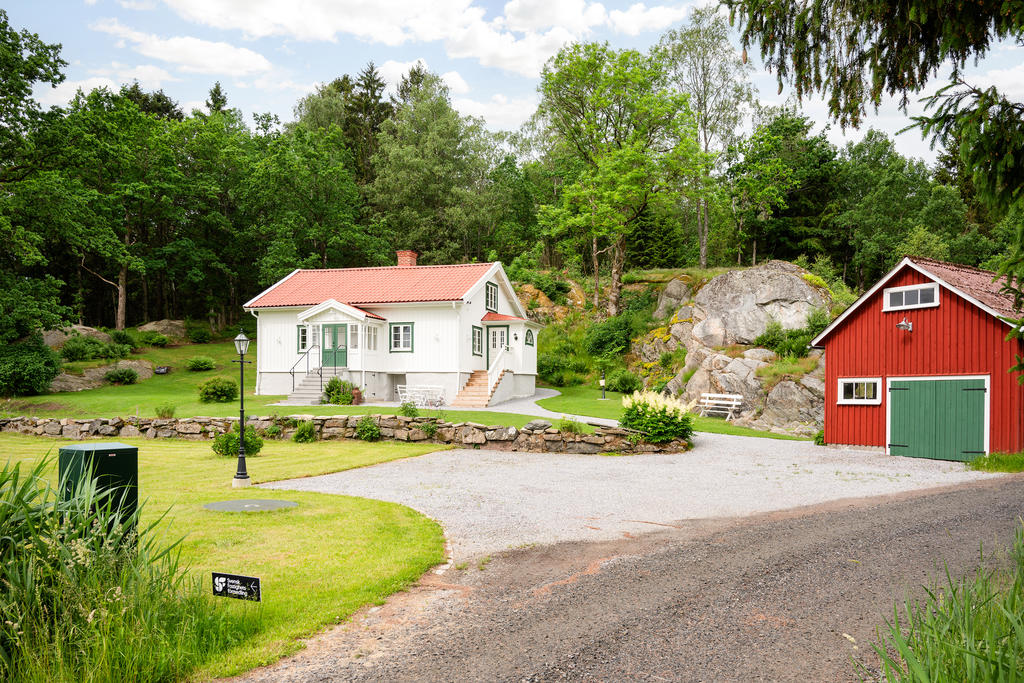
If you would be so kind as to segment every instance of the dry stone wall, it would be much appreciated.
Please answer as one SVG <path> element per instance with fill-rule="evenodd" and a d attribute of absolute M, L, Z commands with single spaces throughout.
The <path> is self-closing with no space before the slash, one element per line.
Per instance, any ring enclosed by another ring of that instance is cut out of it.
<path fill-rule="evenodd" d="M 641 440 L 638 433 L 619 428 L 598 426 L 593 434 L 580 434 L 560 431 L 544 420 L 536 420 L 521 428 L 465 422 L 447 422 L 425 417 L 414 418 L 392 415 L 370 415 L 380 428 L 382 438 L 397 441 L 429 442 L 501 450 L 590 454 L 610 452 L 644 453 L 665 452 L 681 452 L 689 449 L 688 442 L 676 441 L 663 444 L 650 444 Z M 138 437 L 153 438 L 175 438 L 199 441 L 209 440 L 229 430 L 237 430 L 237 418 L 194 417 L 174 419 L 146 418 L 107 418 L 83 419 L 33 417 L 0 418 L 0 431 L 72 439 L 99 438 L 110 439 Z M 355 439 L 357 426 L 363 415 L 315 416 L 309 415 L 247 417 L 246 423 L 265 435 L 274 425 L 281 430 L 274 438 L 290 439 L 300 421 L 312 421 L 319 439 Z"/>

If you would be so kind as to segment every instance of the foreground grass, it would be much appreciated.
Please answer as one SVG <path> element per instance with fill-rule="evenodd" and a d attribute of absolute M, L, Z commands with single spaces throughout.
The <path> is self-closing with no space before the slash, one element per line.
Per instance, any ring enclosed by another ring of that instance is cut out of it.
<path fill-rule="evenodd" d="M 1010 453 L 1000 453 L 996 452 L 985 456 L 979 457 L 967 463 L 968 468 L 979 471 L 1012 473 L 1024 472 L 1024 452 Z"/>
<path fill-rule="evenodd" d="M 174 417 L 191 417 L 195 416 L 226 417 L 238 415 L 238 402 L 220 403 L 203 403 L 198 400 L 198 386 L 213 377 L 221 377 L 238 382 L 237 356 L 230 342 L 162 348 L 147 348 L 130 358 L 150 361 L 156 366 L 163 365 L 172 367 L 172 372 L 126 386 L 108 386 L 77 392 L 68 392 L 0 401 L 0 415 L 21 415 L 80 418 L 137 416 L 156 417 L 158 407 L 171 405 L 175 407 Z M 395 413 L 395 409 L 367 406 L 274 406 L 285 396 L 254 396 L 255 372 L 250 366 L 246 374 L 246 411 L 248 415 L 286 415 L 297 414 L 320 415 Z M 453 422 L 475 422 L 487 425 L 505 425 L 520 428 L 534 418 L 518 414 L 446 409 L 442 411 L 422 410 L 421 415 L 438 417 Z M 185 360 L 197 355 L 211 356 L 217 367 L 212 371 L 190 372 L 185 369 Z M 87 361 L 73 366 L 105 364 L 111 361 Z M 255 345 L 251 345 L 248 356 L 255 358 Z"/>
<path fill-rule="evenodd" d="M 554 412 L 576 415 L 618 420 L 622 415 L 622 394 L 615 392 L 606 392 L 607 400 L 601 400 L 601 390 L 586 386 L 558 388 L 562 395 L 537 401 L 538 405 Z M 786 440 L 808 440 L 797 437 L 762 431 L 734 425 L 723 418 L 693 416 L 694 431 L 699 432 L 759 437 Z"/>
<path fill-rule="evenodd" d="M 1024 619 L 1024 528 L 1018 525 L 1009 569 L 1004 571 L 978 569 L 974 575 L 956 579 L 947 570 L 945 583 L 927 588 L 925 601 L 917 602 L 909 599 L 894 608 L 893 620 L 873 648 L 881 661 L 884 680 L 891 682 L 955 681 L 959 682 L 1020 681 L 1024 678 Z"/>
<path fill-rule="evenodd" d="M 160 529 L 168 542 L 184 536 L 182 559 L 207 587 L 213 570 L 257 576 L 264 582 L 262 607 L 233 600 L 218 601 L 218 610 L 261 610 L 261 626 L 257 635 L 239 646 L 224 651 L 197 673 L 197 678 L 228 676 L 271 662 L 301 647 L 296 639 L 314 633 L 327 624 L 342 621 L 363 605 L 378 603 L 413 582 L 430 567 L 443 560 L 443 532 L 435 522 L 406 507 L 388 502 L 322 494 L 230 488 L 236 460 L 214 456 L 208 443 L 173 440 L 124 440 L 139 447 L 139 482 L 144 524 L 171 509 Z M 418 455 L 440 449 L 437 445 L 406 443 L 369 444 L 355 441 L 327 441 L 304 445 L 268 440 L 260 456 L 248 459 L 249 472 L 255 483 L 334 472 Z M 12 461 L 31 462 L 69 442 L 10 434 L 0 434 L 0 450 Z M 292 500 L 299 507 L 264 513 L 227 513 L 208 511 L 201 506 L 209 502 L 253 497 Z"/>

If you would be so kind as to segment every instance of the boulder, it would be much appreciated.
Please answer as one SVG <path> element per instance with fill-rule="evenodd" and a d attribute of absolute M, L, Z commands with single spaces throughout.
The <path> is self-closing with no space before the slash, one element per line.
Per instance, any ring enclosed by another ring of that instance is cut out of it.
<path fill-rule="evenodd" d="M 801 383 L 787 380 L 779 383 L 768 394 L 765 404 L 765 409 L 760 418 L 763 422 L 773 425 L 784 426 L 796 422 L 813 426 L 815 431 L 823 426 L 824 420 L 824 405 L 823 398 Z"/>
<path fill-rule="evenodd" d="M 750 349 L 743 352 L 743 357 L 745 358 L 757 360 L 765 363 L 769 363 L 776 359 L 777 355 L 776 353 L 768 349 L 758 348 Z"/>
<path fill-rule="evenodd" d="M 542 419 L 538 419 L 528 422 L 523 428 L 524 430 L 539 431 L 543 431 L 552 427 L 552 423 Z"/>
<path fill-rule="evenodd" d="M 660 295 L 654 315 L 655 319 L 660 319 L 667 318 L 671 313 L 679 308 L 684 303 L 689 300 L 692 294 L 692 290 L 689 284 L 681 278 L 677 278 L 670 281 Z"/>
<path fill-rule="evenodd" d="M 813 309 L 825 308 L 829 303 L 819 290 L 809 284 L 804 278 L 805 270 L 793 264 L 773 260 L 749 269 L 731 271 L 713 278 L 696 294 L 695 303 L 706 318 L 694 328 L 693 336 L 706 346 L 719 346 L 736 343 L 749 344 L 766 330 L 768 323 L 772 320 L 778 321 L 784 329 L 796 329 L 805 326 L 807 316 Z"/>
<path fill-rule="evenodd" d="M 90 337 L 98 340 L 104 343 L 109 343 L 113 340 L 110 335 L 95 328 L 81 325 L 73 325 L 69 327 L 57 330 L 48 330 L 43 332 L 43 340 L 46 345 L 52 348 L 61 348 L 68 338 L 77 334 L 86 337 Z"/>
<path fill-rule="evenodd" d="M 73 392 L 102 387 L 105 383 L 104 376 L 109 371 L 115 368 L 133 368 L 137 373 L 140 381 L 153 377 L 153 366 L 149 361 L 141 360 L 123 360 L 111 365 L 84 369 L 81 374 L 60 373 L 51 383 L 50 391 L 55 393 L 62 392 Z"/>
<path fill-rule="evenodd" d="M 139 332 L 156 332 L 176 340 L 182 340 L 186 338 L 186 332 L 184 320 L 171 320 L 165 319 L 150 322 L 138 327 Z"/>

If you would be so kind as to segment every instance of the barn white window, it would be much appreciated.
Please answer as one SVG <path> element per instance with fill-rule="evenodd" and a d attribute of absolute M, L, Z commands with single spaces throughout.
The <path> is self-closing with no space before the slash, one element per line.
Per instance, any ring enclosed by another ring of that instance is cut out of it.
<path fill-rule="evenodd" d="M 838 383 L 837 403 L 847 405 L 879 405 L 881 401 L 881 378 L 839 378 Z"/>
<path fill-rule="evenodd" d="M 883 311 L 895 311 L 939 306 L 939 287 L 937 283 L 888 288 L 884 289 Z"/>
<path fill-rule="evenodd" d="M 390 326 L 390 352 L 413 352 L 413 323 L 392 323 Z"/>

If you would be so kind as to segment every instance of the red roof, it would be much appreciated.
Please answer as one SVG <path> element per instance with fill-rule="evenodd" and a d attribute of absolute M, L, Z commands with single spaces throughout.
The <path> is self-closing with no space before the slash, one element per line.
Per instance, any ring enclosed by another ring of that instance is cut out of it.
<path fill-rule="evenodd" d="M 491 312 L 487 312 L 481 319 L 482 322 L 504 321 L 517 322 L 530 322 L 523 318 Z"/>
<path fill-rule="evenodd" d="M 1020 314 L 1014 310 L 1013 298 L 1001 291 L 1006 279 L 993 272 L 971 267 L 920 257 L 908 257 L 910 261 L 961 292 L 994 310 L 997 314 L 1009 317 L 1016 317 Z"/>
<path fill-rule="evenodd" d="M 388 303 L 401 303 L 458 300 L 491 269 L 492 263 L 427 266 L 401 266 L 337 269 L 297 270 L 246 304 L 246 308 L 301 306 L 313 306 L 332 299 L 354 306 Z"/>

